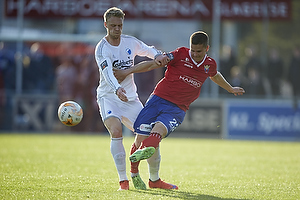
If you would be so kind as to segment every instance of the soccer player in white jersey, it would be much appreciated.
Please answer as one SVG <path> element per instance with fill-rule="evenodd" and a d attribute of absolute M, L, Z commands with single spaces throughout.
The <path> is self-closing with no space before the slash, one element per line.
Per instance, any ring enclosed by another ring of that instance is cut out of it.
<path fill-rule="evenodd" d="M 121 9 L 114 7 L 107 10 L 104 14 L 104 25 L 107 30 L 107 35 L 100 40 L 95 49 L 95 57 L 98 67 L 99 67 L 100 77 L 99 85 L 97 89 L 97 100 L 102 120 L 104 124 L 111 136 L 111 144 L 110 149 L 118 172 L 119 178 L 120 190 L 129 190 L 129 184 L 126 172 L 125 150 L 123 145 L 122 128 L 122 123 L 128 128 L 133 130 L 133 124 L 136 118 L 143 106 L 138 97 L 136 85 L 132 74 L 120 83 L 118 82 L 113 73 L 113 69 L 126 69 L 132 67 L 134 64 L 134 59 L 136 55 L 142 56 L 146 56 L 155 60 L 158 65 L 164 65 L 168 62 L 166 57 L 162 56 L 161 52 L 156 49 L 152 46 L 148 46 L 141 41 L 131 36 L 123 35 L 122 32 L 124 18 L 125 14 Z M 140 176 L 136 176 L 133 180 L 134 186 L 139 189 L 146 189 L 146 185 L 139 185 Z M 158 164 L 149 162 L 149 166 Z"/>

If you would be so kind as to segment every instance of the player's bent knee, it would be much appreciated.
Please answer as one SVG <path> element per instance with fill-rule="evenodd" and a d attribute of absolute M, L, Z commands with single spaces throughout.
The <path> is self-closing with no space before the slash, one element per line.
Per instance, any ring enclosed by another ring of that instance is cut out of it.
<path fill-rule="evenodd" d="M 112 138 L 121 138 L 122 136 L 122 131 L 111 131 L 110 134 Z"/>

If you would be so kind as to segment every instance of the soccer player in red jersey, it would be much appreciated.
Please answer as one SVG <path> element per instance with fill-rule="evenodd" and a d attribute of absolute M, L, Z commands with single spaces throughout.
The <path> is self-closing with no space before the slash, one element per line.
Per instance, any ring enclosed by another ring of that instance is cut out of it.
<path fill-rule="evenodd" d="M 159 151 L 159 143 L 179 126 L 182 122 L 190 104 L 199 97 L 202 85 L 208 77 L 214 82 L 229 92 L 235 95 L 241 95 L 246 92 L 240 87 L 232 87 L 217 70 L 217 66 L 215 60 L 207 55 L 209 48 L 209 38 L 207 34 L 201 30 L 192 34 L 190 38 L 190 48 L 181 47 L 165 55 L 171 60 L 167 65 L 167 69 L 164 76 L 156 86 L 153 92 L 147 101 L 145 106 L 141 111 L 134 124 L 134 127 L 136 135 L 134 144 L 132 145 L 130 158 L 131 164 L 131 175 L 133 178 L 138 176 L 140 181 L 143 180 L 139 177 L 138 168 L 140 160 L 149 159 L 155 159 L 157 165 L 149 169 L 150 175 L 149 184 L 149 188 L 177 189 L 179 188 L 175 185 L 167 183 L 161 180 L 158 173 L 160 164 L 160 160 Z M 156 68 L 163 67 L 158 65 L 153 61 L 146 61 L 126 70 L 119 70 L 115 72 L 116 78 L 120 81 L 124 79 L 129 74 L 149 71 Z"/>

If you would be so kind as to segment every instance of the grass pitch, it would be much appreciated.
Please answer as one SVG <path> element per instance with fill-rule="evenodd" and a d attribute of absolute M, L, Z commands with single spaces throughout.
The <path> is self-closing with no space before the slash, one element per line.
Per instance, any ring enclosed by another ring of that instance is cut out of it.
<path fill-rule="evenodd" d="M 205 199 L 220 200 L 243 199 L 280 200 L 284 199 L 291 200 L 300 198 L 300 143 L 286 142 L 242 141 L 172 138 L 172 135 L 162 141 L 161 146 L 162 159 L 161 164 L 160 177 L 168 182 L 178 185 L 179 189 L 170 191 L 158 189 L 136 190 L 130 180 L 130 191 L 118 191 L 118 178 L 110 151 L 110 136 L 81 135 L 23 134 L 0 134 L 0 199 L 130 199 Z M 141 176 L 147 183 L 148 177 L 148 171 L 146 161 L 142 161 L 140 169 Z M 124 138 L 124 143 L 128 157 L 130 147 L 133 141 L 133 137 Z M 129 158 L 127 168 L 129 177 Z"/>

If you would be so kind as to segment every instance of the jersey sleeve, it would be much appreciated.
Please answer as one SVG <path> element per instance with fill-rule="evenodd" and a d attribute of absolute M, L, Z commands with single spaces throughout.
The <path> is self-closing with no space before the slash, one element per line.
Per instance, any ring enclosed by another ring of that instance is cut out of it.
<path fill-rule="evenodd" d="M 159 49 L 158 51 L 154 46 L 149 46 L 147 45 L 143 42 L 135 38 L 134 37 L 135 47 L 137 51 L 137 55 L 141 56 L 145 56 L 150 58 L 153 59 L 154 59 L 155 55 L 159 54 L 163 54 L 162 53 Z"/>
<path fill-rule="evenodd" d="M 101 71 L 105 80 L 111 88 L 115 91 L 121 86 L 118 82 L 113 73 L 113 69 L 111 60 L 109 56 L 109 52 L 104 50 L 102 46 L 102 49 L 100 49 L 100 47 L 96 47 L 95 53 L 95 57 L 100 73 Z"/>
<path fill-rule="evenodd" d="M 217 73 L 217 65 L 214 59 L 210 59 L 212 60 L 211 70 L 209 72 L 209 76 L 212 77 L 216 75 Z"/>

